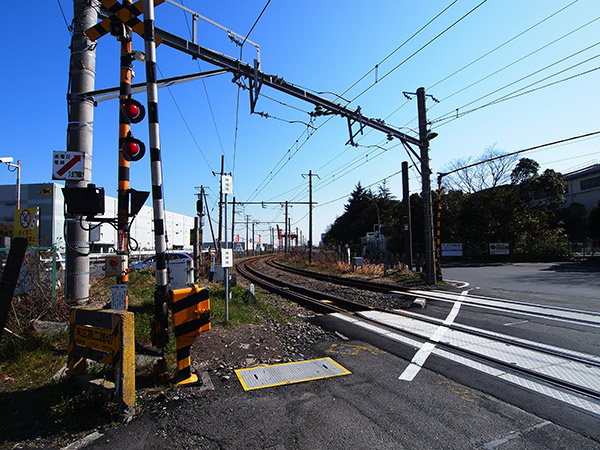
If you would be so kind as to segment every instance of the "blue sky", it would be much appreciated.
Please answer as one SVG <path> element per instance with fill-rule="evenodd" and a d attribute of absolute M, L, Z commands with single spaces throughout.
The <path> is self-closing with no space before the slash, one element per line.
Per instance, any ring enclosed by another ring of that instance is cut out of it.
<path fill-rule="evenodd" d="M 418 127 L 416 99 L 408 100 L 402 94 L 423 87 L 441 103 L 428 100 L 428 117 L 439 136 L 431 142 L 432 171 L 443 171 L 454 158 L 478 157 L 489 146 L 508 152 L 600 130 L 600 69 L 600 19 L 599 0 L 488 0 L 372 1 L 295 2 L 272 0 L 248 39 L 260 45 L 262 70 L 335 101 L 331 92 L 341 94 L 368 117 L 379 118 L 409 134 Z M 397 141 L 388 142 L 380 132 L 366 130 L 357 147 L 348 146 L 347 120 L 337 117 L 316 118 L 309 128 L 311 105 L 265 87 L 255 109 L 270 116 L 250 115 L 248 91 L 238 89 L 228 74 L 159 90 L 159 111 L 166 209 L 194 216 L 196 186 L 207 185 L 212 216 L 217 218 L 218 177 L 221 154 L 225 155 L 226 171 L 233 172 L 235 197 L 239 201 L 308 201 L 308 181 L 301 176 L 311 170 L 321 178 L 314 178 L 314 241 L 342 213 L 347 196 L 359 182 L 365 187 L 398 172 L 407 155 Z M 66 98 L 70 35 L 59 5 L 70 24 L 74 8 L 69 0 L 13 2 L 5 7 L 5 31 L 0 53 L 4 68 L 0 73 L 4 92 L 1 98 L 3 155 L 22 160 L 22 183 L 52 181 L 52 152 L 66 150 Z M 118 103 L 114 100 L 103 102 L 95 109 L 92 182 L 105 188 L 108 195 L 116 196 Z M 245 37 L 267 1 L 205 2 L 184 0 L 184 5 Z M 545 167 L 564 172 L 600 161 L 599 140 L 594 138 L 525 154 Z M 119 85 L 119 46 L 114 38 L 105 35 L 97 45 L 96 89 Z M 161 45 L 156 52 L 161 78 L 216 68 Z M 156 25 L 182 37 L 190 39 L 190 16 L 166 2 L 156 8 Z M 223 31 L 201 20 L 198 28 L 199 44 L 238 58 L 240 50 Z M 278 206 L 236 208 L 237 221 L 282 222 L 284 210 Z M 149 156 L 131 165 L 131 187 L 148 191 L 151 185 Z M 292 225 L 308 235 L 308 206 L 296 205 L 291 210 Z M 400 174 L 387 179 L 387 186 L 398 199 L 402 196 Z M 132 127 L 135 136 L 147 142 L 147 120 Z M 257 53 L 248 43 L 243 47 L 243 60 L 251 64 Z M 521 96 L 460 115 L 508 94 Z M 0 171 L 0 184 L 14 183 L 14 174 Z M 137 62 L 135 82 L 144 82 L 145 67 Z M 418 193 L 420 181 L 411 170 L 411 191 Z M 255 226 L 265 241 L 269 224 Z M 136 35 L 133 49 L 144 50 L 144 42 Z M 407 41 L 444 9 L 440 16 Z M 244 237 L 246 231 L 240 224 L 236 230 Z M 145 104 L 144 93 L 135 97 Z"/>

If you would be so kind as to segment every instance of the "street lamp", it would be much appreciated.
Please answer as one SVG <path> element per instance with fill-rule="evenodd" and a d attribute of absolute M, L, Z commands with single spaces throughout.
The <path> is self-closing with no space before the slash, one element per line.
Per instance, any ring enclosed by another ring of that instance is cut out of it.
<path fill-rule="evenodd" d="M 8 170 L 12 172 L 17 171 L 17 191 L 16 195 L 17 205 L 17 209 L 20 209 L 20 160 L 17 161 L 17 165 L 13 163 L 13 157 L 0 157 L 0 163 L 4 163 L 8 166 Z M 14 168 L 11 171 L 11 167 Z"/>

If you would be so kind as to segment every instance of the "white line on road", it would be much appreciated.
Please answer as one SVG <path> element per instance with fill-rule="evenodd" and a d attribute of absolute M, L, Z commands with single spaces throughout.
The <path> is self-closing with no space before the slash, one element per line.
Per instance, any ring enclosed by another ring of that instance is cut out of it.
<path fill-rule="evenodd" d="M 469 292 L 467 291 L 463 291 L 454 304 L 450 312 L 442 325 L 438 327 L 434 333 L 430 338 L 430 342 L 426 342 L 413 357 L 409 365 L 399 377 L 398 380 L 408 381 L 412 381 L 424 364 L 431 353 L 435 348 L 435 343 L 440 341 L 449 328 L 446 327 L 453 323 L 460 309 L 463 300 Z"/>

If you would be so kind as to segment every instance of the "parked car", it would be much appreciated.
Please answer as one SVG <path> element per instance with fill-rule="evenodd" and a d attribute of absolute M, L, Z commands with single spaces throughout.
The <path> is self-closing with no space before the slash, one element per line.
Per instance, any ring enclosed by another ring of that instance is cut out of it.
<path fill-rule="evenodd" d="M 171 261 L 175 261 L 188 260 L 192 261 L 193 266 L 193 260 L 192 256 L 188 253 L 184 252 L 169 252 L 165 254 L 166 258 L 167 264 Z M 129 266 L 130 269 L 136 269 L 155 268 L 155 254 Z"/>

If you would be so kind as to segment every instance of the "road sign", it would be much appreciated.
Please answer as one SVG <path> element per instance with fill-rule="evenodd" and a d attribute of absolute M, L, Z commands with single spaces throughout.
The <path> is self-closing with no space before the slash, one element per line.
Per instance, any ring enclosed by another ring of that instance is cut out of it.
<path fill-rule="evenodd" d="M 52 179 L 57 180 L 84 181 L 84 169 L 85 155 L 81 152 L 67 152 L 53 151 L 53 174 Z"/>
<path fill-rule="evenodd" d="M 510 254 L 509 248 L 509 244 L 507 243 L 490 243 L 489 246 L 490 255 L 506 255 Z"/>
<path fill-rule="evenodd" d="M 18 209 L 14 211 L 14 237 L 21 237 L 27 239 L 30 246 L 38 246 L 38 221 L 39 211 L 38 207 Z"/>

